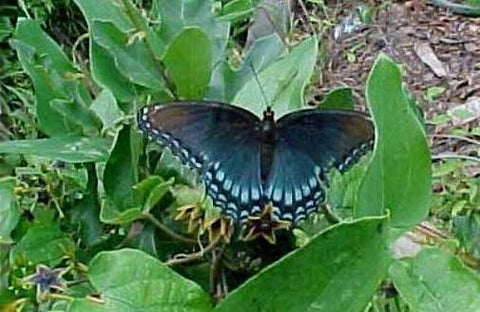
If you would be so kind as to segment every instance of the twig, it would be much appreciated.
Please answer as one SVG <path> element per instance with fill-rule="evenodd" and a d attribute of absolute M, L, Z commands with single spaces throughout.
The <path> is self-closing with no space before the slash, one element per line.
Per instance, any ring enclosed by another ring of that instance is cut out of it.
<path fill-rule="evenodd" d="M 180 254 L 175 256 L 177 257 L 181 256 L 183 258 L 174 258 L 167 261 L 166 264 L 170 266 L 173 265 L 186 263 L 194 261 L 203 258 L 204 255 L 210 251 L 217 245 L 221 238 L 221 236 L 218 236 L 214 241 L 210 242 L 210 243 L 206 248 L 194 253 L 188 254 Z"/>
<path fill-rule="evenodd" d="M 305 5 L 303 1 L 304 0 L 298 0 L 298 2 L 301 8 L 304 15 L 304 21 L 309 27 L 312 32 L 312 35 L 316 35 L 316 32 L 314 27 L 309 18 L 308 14 L 308 10 L 307 10 Z"/>
<path fill-rule="evenodd" d="M 197 241 L 193 239 L 186 237 L 174 232 L 163 224 L 155 217 L 150 213 L 146 212 L 148 213 L 144 213 L 144 216 L 148 219 L 156 226 L 168 235 L 175 239 L 176 239 L 185 243 L 192 244 L 197 244 Z"/>
<path fill-rule="evenodd" d="M 439 155 L 434 155 L 432 156 L 432 160 L 454 159 L 458 159 L 471 161 L 478 162 L 480 163 L 480 158 L 475 157 L 471 156 L 454 154 L 437 154 Z"/>
<path fill-rule="evenodd" d="M 77 62 L 76 55 L 76 51 L 79 44 L 84 40 L 88 38 L 89 38 L 90 34 L 88 32 L 79 36 L 74 43 L 72 47 L 71 53 L 72 59 L 74 63 Z"/>
<path fill-rule="evenodd" d="M 480 141 L 463 136 L 458 135 L 444 134 L 433 134 L 429 136 L 433 138 L 453 139 L 454 139 L 471 143 L 480 146 Z"/>
<path fill-rule="evenodd" d="M 47 293 L 46 296 L 46 298 L 51 299 L 64 300 L 68 301 L 72 301 L 75 299 L 72 297 L 67 295 L 52 293 Z"/>
<path fill-rule="evenodd" d="M 227 286 L 225 281 L 223 268 L 221 260 L 225 247 L 224 243 L 219 249 L 212 252 L 212 259 L 210 269 L 210 291 L 214 298 L 217 304 L 226 294 Z"/>

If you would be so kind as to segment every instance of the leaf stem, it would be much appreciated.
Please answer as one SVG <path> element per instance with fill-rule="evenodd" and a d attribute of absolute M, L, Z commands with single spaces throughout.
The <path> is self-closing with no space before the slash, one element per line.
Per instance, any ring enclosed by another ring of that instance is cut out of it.
<path fill-rule="evenodd" d="M 156 226 L 165 233 L 173 238 L 188 244 L 197 244 L 197 241 L 193 239 L 186 237 L 183 236 L 173 231 L 163 224 L 154 216 L 150 213 L 146 212 L 146 213 L 142 214 L 148 219 Z"/>

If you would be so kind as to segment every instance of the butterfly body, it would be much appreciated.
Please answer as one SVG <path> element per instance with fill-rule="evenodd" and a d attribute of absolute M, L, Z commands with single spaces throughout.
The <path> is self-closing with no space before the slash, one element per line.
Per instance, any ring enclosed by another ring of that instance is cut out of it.
<path fill-rule="evenodd" d="M 241 108 L 225 104 L 208 102 L 175 102 L 156 105 L 144 108 L 138 116 L 139 128 L 161 144 L 168 147 L 187 165 L 199 171 L 207 193 L 215 205 L 234 220 L 246 220 L 248 216 L 260 213 L 266 205 L 271 205 L 274 216 L 279 219 L 297 223 L 316 210 L 325 197 L 325 191 L 328 185 L 325 173 L 334 166 L 342 172 L 354 163 L 370 148 L 373 136 L 373 127 L 364 114 L 342 111 L 324 111 L 313 109 L 304 110 L 288 114 L 275 121 L 273 110 L 269 109 L 265 110 L 262 119 Z"/>

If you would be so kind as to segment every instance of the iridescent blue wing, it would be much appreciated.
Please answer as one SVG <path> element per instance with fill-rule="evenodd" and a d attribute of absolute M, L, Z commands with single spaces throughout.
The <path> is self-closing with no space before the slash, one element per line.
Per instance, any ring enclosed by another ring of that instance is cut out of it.
<path fill-rule="evenodd" d="M 273 211 L 278 218 L 296 223 L 312 212 L 316 210 L 325 197 L 325 189 L 328 185 L 325 175 L 328 169 L 334 167 L 341 171 L 345 171 L 352 165 L 371 147 L 374 131 L 372 124 L 365 115 L 356 112 L 320 110 L 313 109 L 295 112 L 284 116 L 277 122 L 276 135 L 276 145 L 270 174 L 265 187 L 265 198 L 273 204 Z"/>
<path fill-rule="evenodd" d="M 212 199 L 214 204 L 235 220 L 246 217 L 252 206 L 260 205 L 262 191 L 260 177 L 260 144 L 256 129 L 259 119 L 254 115 L 243 109 L 225 104 L 209 102 L 174 102 L 145 107 L 138 116 L 138 124 L 140 129 L 147 134 L 150 138 L 171 149 L 173 153 L 179 157 L 183 163 L 198 170 L 205 185 L 207 195 Z"/>

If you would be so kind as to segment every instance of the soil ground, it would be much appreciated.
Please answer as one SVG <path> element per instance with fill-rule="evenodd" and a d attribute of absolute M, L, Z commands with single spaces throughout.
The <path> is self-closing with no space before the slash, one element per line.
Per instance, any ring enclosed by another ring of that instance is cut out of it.
<path fill-rule="evenodd" d="M 341 39 L 335 39 L 332 31 L 326 36 L 327 60 L 324 72 L 318 84 L 322 94 L 340 86 L 347 86 L 352 88 L 358 100 L 363 104 L 366 79 L 374 61 L 379 52 L 383 51 L 403 66 L 404 82 L 413 93 L 426 114 L 427 120 L 436 114 L 444 112 L 454 106 L 463 104 L 470 99 L 480 96 L 480 18 L 472 18 L 450 13 L 444 9 L 412 1 L 392 3 L 384 6 L 379 9 L 372 23 L 359 26 L 353 33 Z M 440 62 L 440 68 L 433 69 L 419 58 L 429 46 Z M 433 101 L 428 102 L 423 98 L 427 90 L 434 86 L 446 88 L 444 92 Z M 336 18 L 340 21 L 355 9 L 351 6 L 339 10 L 342 14 Z M 354 51 L 355 60 L 347 60 L 348 51 Z"/>

